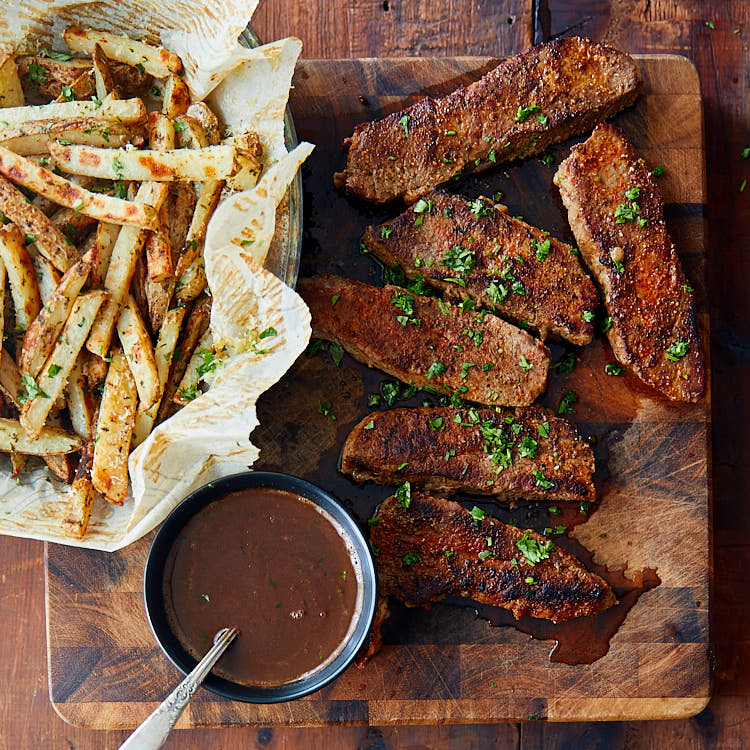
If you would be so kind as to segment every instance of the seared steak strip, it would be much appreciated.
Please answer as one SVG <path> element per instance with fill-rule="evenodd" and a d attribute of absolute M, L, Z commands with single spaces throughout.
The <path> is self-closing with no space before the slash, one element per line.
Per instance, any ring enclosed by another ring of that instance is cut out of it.
<path fill-rule="evenodd" d="M 532 406 L 515 409 L 457 409 L 449 407 L 400 408 L 369 414 L 353 428 L 343 448 L 341 470 L 358 481 L 372 480 L 380 484 L 396 484 L 406 481 L 441 495 L 462 491 L 512 500 L 522 498 L 530 500 L 588 502 L 595 500 L 593 453 L 589 444 L 581 440 L 574 425 L 541 407 Z"/>
<path fill-rule="evenodd" d="M 549 364 L 549 352 L 545 346 L 527 334 L 495 316 L 448 305 L 441 300 L 412 294 L 395 286 L 377 287 L 330 275 L 300 280 L 297 289 L 310 308 L 314 334 L 339 344 L 360 361 L 418 387 L 431 387 L 443 393 L 455 393 L 468 400 L 491 405 L 529 405 L 545 389 Z"/>
<path fill-rule="evenodd" d="M 693 296 L 665 225 L 662 197 L 646 163 L 637 157 L 633 147 L 619 129 L 610 125 L 599 125 L 587 141 L 573 148 L 570 155 L 560 166 L 554 178 L 568 212 L 569 221 L 584 259 L 600 284 L 612 323 L 607 335 L 615 355 L 622 364 L 630 366 L 641 379 L 673 400 L 695 402 L 703 393 L 706 379 L 704 359 L 697 327 Z"/>
<path fill-rule="evenodd" d="M 627 54 L 584 38 L 564 38 L 540 45 L 505 60 L 479 80 L 440 99 L 426 98 L 381 120 L 357 126 L 352 136 L 344 142 L 348 149 L 346 170 L 333 176 L 335 184 L 367 200 L 383 203 L 402 196 L 408 203 L 455 176 L 492 167 L 495 163 L 533 156 L 542 152 L 550 145 L 587 130 L 633 103 L 641 83 L 634 62 Z"/>
<path fill-rule="evenodd" d="M 419 274 L 449 297 L 460 300 L 467 295 L 480 305 L 516 321 L 524 322 L 541 333 L 543 339 L 550 333 L 581 346 L 589 343 L 593 336 L 593 313 L 599 302 L 597 290 L 575 256 L 572 247 L 496 208 L 486 198 L 473 201 L 440 191 L 433 191 L 397 218 L 380 226 L 367 227 L 363 240 L 368 249 L 390 267 L 397 262 L 411 279 Z M 456 271 L 456 260 L 462 257 L 464 261 Z"/>
<path fill-rule="evenodd" d="M 402 492 L 385 500 L 377 512 L 377 523 L 371 528 L 370 539 L 376 558 L 380 593 L 393 596 L 410 606 L 420 606 L 454 595 L 511 610 L 516 618 L 530 616 L 559 622 L 600 612 L 617 603 L 610 587 L 603 579 L 587 570 L 576 558 L 557 548 L 542 535 L 511 526 L 476 511 L 470 512 L 457 503 L 413 492 L 407 494 Z"/>

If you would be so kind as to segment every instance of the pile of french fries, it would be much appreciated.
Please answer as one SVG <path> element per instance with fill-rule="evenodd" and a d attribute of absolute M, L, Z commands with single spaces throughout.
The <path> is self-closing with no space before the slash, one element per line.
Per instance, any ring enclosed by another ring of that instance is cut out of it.
<path fill-rule="evenodd" d="M 261 169 L 259 139 L 254 133 L 223 134 L 218 118 L 204 102 L 191 100 L 179 57 L 163 49 L 102 31 L 68 27 L 62 35 L 70 53 L 42 50 L 38 55 L 0 56 L 0 330 L 3 336 L 0 363 L 0 390 L 4 398 L 0 429 L 0 451 L 10 453 L 14 477 L 22 472 L 29 456 L 40 456 L 57 478 L 71 485 L 62 523 L 67 534 L 81 539 L 87 530 L 93 500 L 100 494 L 109 503 L 122 504 L 128 493 L 128 455 L 162 421 L 202 392 L 205 377 L 221 363 L 222 352 L 214 350 L 209 325 L 211 302 L 206 286 L 202 252 L 207 224 L 224 190 L 245 189 L 255 184 Z"/>

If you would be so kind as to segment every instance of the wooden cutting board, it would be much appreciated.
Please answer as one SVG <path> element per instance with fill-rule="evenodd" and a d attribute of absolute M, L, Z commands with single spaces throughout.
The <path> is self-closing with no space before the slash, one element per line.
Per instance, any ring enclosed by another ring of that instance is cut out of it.
<path fill-rule="evenodd" d="M 570 533 L 603 564 L 633 572 L 655 567 L 662 584 L 641 596 L 612 640 L 608 654 L 589 666 L 549 662 L 551 642 L 534 640 L 510 627 L 491 627 L 469 608 L 443 604 L 424 611 L 396 606 L 384 630 L 385 648 L 365 669 L 350 668 L 340 679 L 317 694 L 289 704 L 263 706 L 235 703 L 199 690 L 178 726 L 257 724 L 315 725 L 517 721 L 532 718 L 555 720 L 619 720 L 686 717 L 705 707 L 710 691 L 709 623 L 710 397 L 695 405 L 671 405 L 627 374 L 618 378 L 605 374 L 603 366 L 614 358 L 600 337 L 582 351 L 576 368 L 567 378 L 554 371 L 543 403 L 555 407 L 565 389 L 576 389 L 579 398 L 574 416 L 583 434 L 595 436 L 599 503 Z M 146 621 L 141 594 L 141 576 L 150 536 L 119 553 L 105 554 L 52 545 L 46 549 L 49 692 L 57 712 L 69 722 L 92 728 L 131 728 L 151 712 L 180 677 L 153 641 Z M 429 59 L 302 61 L 295 76 L 292 105 L 299 136 L 318 145 L 304 170 L 305 214 L 302 274 L 326 269 L 379 284 L 380 270 L 371 256 L 359 253 L 362 228 L 396 213 L 396 208 L 373 208 L 334 192 L 330 177 L 345 161 L 339 145 L 357 123 L 391 112 L 424 93 L 438 95 L 477 78 L 497 62 L 484 58 Z M 388 488 L 358 488 L 336 472 L 338 452 L 351 426 L 368 411 L 367 397 L 384 378 L 346 356 L 337 369 L 327 354 L 301 358 L 288 375 L 259 404 L 260 427 L 252 438 L 261 448 L 261 467 L 307 477 L 339 496 L 363 523 Z M 616 118 L 647 161 L 667 167 L 660 181 L 667 205 L 667 221 L 698 300 L 704 348 L 708 352 L 704 223 L 705 188 L 702 109 L 697 72 L 687 58 L 645 55 L 637 59 L 647 86 L 634 108 Z M 573 142 L 552 148 L 553 168 L 534 160 L 465 181 L 456 188 L 469 196 L 503 192 L 510 211 L 564 239 L 573 241 L 551 176 Z M 513 516 L 538 529 L 550 524 L 544 509 L 527 505 Z M 336 421 L 318 414 L 318 400 L 331 400 Z M 508 512 L 491 502 L 484 505 L 504 519 Z"/>

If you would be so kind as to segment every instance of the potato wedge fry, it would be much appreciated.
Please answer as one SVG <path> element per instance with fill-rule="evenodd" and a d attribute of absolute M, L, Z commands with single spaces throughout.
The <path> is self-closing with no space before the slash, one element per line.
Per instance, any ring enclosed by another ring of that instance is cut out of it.
<path fill-rule="evenodd" d="M 108 59 L 98 43 L 93 46 L 92 58 L 96 91 L 97 98 L 103 99 L 110 94 L 115 98 L 121 98 L 115 82 L 113 73 Z"/>
<path fill-rule="evenodd" d="M 208 145 L 215 145 L 219 143 L 221 139 L 220 125 L 217 117 L 205 102 L 200 101 L 191 104 L 187 111 L 187 114 L 198 121 L 202 126 L 207 138 Z"/>
<path fill-rule="evenodd" d="M 205 131 L 201 123 L 195 118 L 186 115 L 182 115 L 176 118 L 175 127 L 177 134 L 177 144 L 179 148 L 189 148 L 193 149 L 204 148 L 208 146 L 208 139 Z"/>
<path fill-rule="evenodd" d="M 154 352 L 160 387 L 163 392 L 167 382 L 171 362 L 178 342 L 181 326 L 186 313 L 186 308 L 175 308 L 168 311 L 161 326 L 157 343 Z M 147 409 L 139 408 L 136 415 L 133 439 L 133 447 L 137 446 L 146 438 L 153 428 L 160 404 L 160 400 Z"/>
<path fill-rule="evenodd" d="M 9 224 L 0 230 L 0 256 L 5 266 L 15 310 L 16 320 L 16 327 L 24 331 L 28 329 L 31 323 L 38 314 L 41 307 L 41 300 L 34 268 L 20 230 L 15 224 Z"/>
<path fill-rule="evenodd" d="M 65 236 L 68 243 L 79 246 L 91 230 L 97 223 L 96 219 L 68 208 L 60 208 L 53 215 L 49 217 L 54 226 L 58 228 Z"/>
<path fill-rule="evenodd" d="M 88 350 L 101 357 L 106 357 L 121 304 L 124 299 L 133 278 L 136 262 L 143 248 L 147 232 L 135 227 L 129 226 L 121 229 L 113 247 L 105 279 L 105 287 L 110 294 L 110 298 L 101 309 L 86 345 Z M 158 211 L 168 194 L 168 186 L 163 183 L 147 182 L 140 186 L 133 205 L 147 205 L 153 210 Z"/>
<path fill-rule="evenodd" d="M 120 229 L 119 225 L 100 222 L 96 231 L 96 240 L 93 254 L 95 259 L 90 278 L 91 286 L 97 288 L 104 284 L 113 248 L 117 239 Z"/>
<path fill-rule="evenodd" d="M 191 101 L 189 90 L 186 84 L 179 76 L 172 74 L 166 80 L 163 92 L 163 112 L 171 117 L 175 117 L 186 113 Z"/>
<path fill-rule="evenodd" d="M 94 492 L 91 476 L 91 472 L 93 461 L 93 441 L 88 440 L 83 446 L 73 482 L 68 495 L 62 525 L 65 535 L 80 539 L 84 536 L 88 526 Z"/>
<path fill-rule="evenodd" d="M 15 153 L 21 155 L 47 154 L 50 141 L 60 139 L 76 144 L 107 148 L 122 147 L 131 140 L 131 132 L 127 127 L 116 121 L 102 118 L 85 117 L 60 120 L 41 120 L 0 128 L 0 143 Z"/>
<path fill-rule="evenodd" d="M 34 436 L 39 434 L 56 399 L 62 395 L 71 371 L 88 334 L 97 311 L 106 297 L 106 293 L 100 290 L 94 290 L 76 298 L 75 302 L 61 335 L 52 352 L 42 367 L 36 382 L 36 395 L 27 399 L 23 406 L 20 420 L 29 435 Z"/>
<path fill-rule="evenodd" d="M 120 179 L 144 181 L 162 181 L 185 180 L 205 181 L 223 179 L 236 173 L 242 166 L 238 158 L 236 148 L 232 145 L 219 145 L 189 151 L 178 149 L 169 151 L 106 149 L 77 145 L 64 146 L 58 142 L 50 142 L 49 151 L 57 165 L 65 172 L 107 179 Z"/>
<path fill-rule="evenodd" d="M 40 105 L 21 106 L 3 109 L 1 119 L 4 128 L 31 121 L 48 119 L 52 120 L 91 117 L 97 117 L 116 120 L 125 125 L 130 125 L 145 121 L 147 116 L 146 108 L 141 99 L 135 98 L 120 100 L 109 98 L 100 103 L 92 101 L 70 101 Z"/>
<path fill-rule="evenodd" d="M 28 203 L 25 196 L 8 180 L 0 175 L 0 209 L 10 220 L 16 224 L 24 235 L 32 235 L 39 252 L 61 271 L 65 271 L 71 264 L 75 254 L 75 249 L 67 240 L 62 231 L 38 208 L 33 204 Z"/>
<path fill-rule="evenodd" d="M 31 455 L 45 456 L 49 454 L 64 454 L 74 452 L 80 449 L 82 443 L 78 437 L 60 428 L 52 427 L 43 427 L 37 438 L 31 438 L 25 432 L 19 421 L 12 419 L 0 418 L 0 451 L 6 452 L 13 451 Z"/>
<path fill-rule="evenodd" d="M 38 283 L 42 305 L 45 305 L 54 292 L 60 282 L 61 276 L 57 269 L 45 258 L 41 255 L 36 255 L 32 257 L 32 263 L 34 267 Z"/>
<path fill-rule="evenodd" d="M 144 322 L 133 299 L 129 296 L 121 310 L 117 323 L 118 336 L 135 381 L 140 401 L 144 409 L 150 408 L 161 396 L 160 378 L 157 370 L 152 342 Z"/>
<path fill-rule="evenodd" d="M 16 57 L 16 63 L 24 91 L 28 99 L 45 100 L 53 99 L 68 91 L 81 75 L 91 69 L 91 61 L 84 59 L 56 60 L 52 58 L 35 55 L 25 55 Z M 74 99 L 71 93 L 68 100 Z"/>
<path fill-rule="evenodd" d="M 206 295 L 197 299 L 189 315 L 180 339 L 172 357 L 169 374 L 160 405 L 156 422 L 161 422 L 168 418 L 175 409 L 173 398 L 178 386 L 182 379 L 196 345 L 208 328 L 210 321 L 211 300 Z"/>
<path fill-rule="evenodd" d="M 89 275 L 92 264 L 92 255 L 85 255 L 70 267 L 51 296 L 46 302 L 27 330 L 24 339 L 19 360 L 20 369 L 36 378 L 54 348 L 60 333 L 74 306 L 79 294 Z"/>
<path fill-rule="evenodd" d="M 165 225 L 160 230 L 149 232 L 145 245 L 145 252 L 149 279 L 153 281 L 160 282 L 173 278 L 174 270 L 172 266 L 171 250 Z"/>
<path fill-rule="evenodd" d="M 82 358 L 80 354 L 71 371 L 65 391 L 68 410 L 72 427 L 75 433 L 84 440 L 90 440 L 93 436 L 93 426 L 95 419 L 95 401 L 84 374 Z"/>
<path fill-rule="evenodd" d="M 105 383 L 95 433 L 95 447 L 91 475 L 94 488 L 103 494 L 109 502 L 121 505 L 127 496 L 128 488 L 128 462 L 137 402 L 137 394 L 136 385 L 124 354 L 120 349 L 115 349 Z"/>
<path fill-rule="evenodd" d="M 108 369 L 108 361 L 87 351 L 82 351 L 79 356 L 82 358 L 83 370 L 87 382 L 90 388 L 93 388 L 104 383 Z"/>
<path fill-rule="evenodd" d="M 86 29 L 74 26 L 68 26 L 63 33 L 63 39 L 70 49 L 76 52 L 92 55 L 96 44 L 100 45 L 104 53 L 109 58 L 135 66 L 142 65 L 146 72 L 158 78 L 165 78 L 172 73 L 179 74 L 182 70 L 182 63 L 179 56 L 160 47 L 156 47 L 122 36 L 100 30 Z"/>
<path fill-rule="evenodd" d="M 202 249 L 209 220 L 218 203 L 224 185 L 223 181 L 211 181 L 204 182 L 193 214 L 185 241 L 184 251 L 181 256 L 174 273 L 178 278 L 198 259 L 202 258 Z"/>
<path fill-rule="evenodd" d="M 154 228 L 158 222 L 158 217 L 152 207 L 101 194 L 96 194 L 82 188 L 25 158 L 5 148 L 0 145 L 0 173 L 33 191 L 42 194 L 61 205 L 81 212 L 96 219 L 110 223 L 134 225 L 150 229 Z"/>
<path fill-rule="evenodd" d="M 67 484 L 71 483 L 74 477 L 75 471 L 75 464 L 70 454 L 53 454 L 44 456 L 44 460 L 51 472 L 61 481 Z M 53 411 L 48 415 L 46 426 L 59 428 L 63 427 L 61 416 L 59 411 Z"/>
<path fill-rule="evenodd" d="M 162 113 L 156 112 L 151 112 L 148 116 L 147 132 L 148 136 L 149 148 L 155 150 L 164 151 L 173 150 L 175 147 L 175 132 L 174 125 L 171 119 Z"/>
<path fill-rule="evenodd" d="M 225 141 L 225 143 L 230 143 L 237 148 L 238 159 L 241 164 L 241 168 L 227 180 L 227 186 L 233 190 L 240 191 L 250 189 L 255 186 L 262 170 L 260 159 L 262 152 L 262 147 L 259 137 L 254 133 L 248 133 Z"/>
<path fill-rule="evenodd" d="M 15 478 L 22 474 L 26 466 L 28 459 L 28 455 L 15 452 L 10 452 L 12 468 L 11 477 Z"/>
<path fill-rule="evenodd" d="M 14 57 L 10 52 L 0 56 L 0 108 L 15 107 L 22 106 L 25 101 L 20 79 Z"/>
<path fill-rule="evenodd" d="M 187 367 L 173 397 L 174 404 L 185 405 L 196 398 L 200 393 L 197 388 L 202 375 L 201 371 L 201 367 L 204 363 L 204 353 L 212 351 L 213 347 L 213 338 L 210 330 L 207 330 L 196 345 Z"/>
<path fill-rule="evenodd" d="M 83 71 L 75 81 L 68 86 L 61 87 L 61 92 L 53 102 L 57 103 L 72 101 L 90 100 L 96 91 L 94 76 L 91 68 Z"/>
<path fill-rule="evenodd" d="M 9 353 L 3 348 L 0 354 L 0 389 L 9 402 L 13 404 L 16 409 L 20 410 L 22 407 L 19 397 L 23 390 L 21 375 L 15 362 Z"/>

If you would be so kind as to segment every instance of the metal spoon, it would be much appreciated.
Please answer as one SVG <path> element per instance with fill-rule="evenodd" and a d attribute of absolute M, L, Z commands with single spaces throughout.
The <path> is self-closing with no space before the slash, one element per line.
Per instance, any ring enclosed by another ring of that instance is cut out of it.
<path fill-rule="evenodd" d="M 193 694 L 239 632 L 236 627 L 220 629 L 216 634 L 211 648 L 192 671 L 163 702 L 130 736 L 121 746 L 119 750 L 155 750 L 164 744 L 169 733 L 183 712 Z"/>

